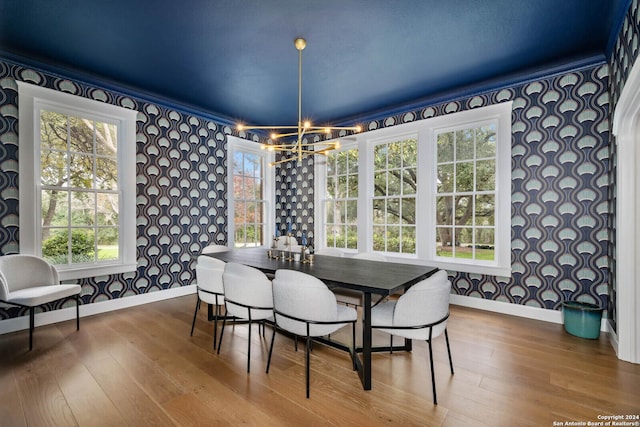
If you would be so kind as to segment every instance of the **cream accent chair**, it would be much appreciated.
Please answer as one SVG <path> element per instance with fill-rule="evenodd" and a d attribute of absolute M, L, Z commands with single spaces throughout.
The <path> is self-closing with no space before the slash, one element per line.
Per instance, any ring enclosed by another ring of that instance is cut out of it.
<path fill-rule="evenodd" d="M 29 350 L 32 350 L 35 312 L 35 308 L 52 302 L 74 298 L 76 302 L 76 327 L 79 331 L 79 310 L 81 286 L 76 284 L 60 284 L 59 277 L 56 269 L 44 259 L 29 255 L 16 254 L 0 256 L 0 301 L 8 304 L 29 308 Z"/>
<path fill-rule="evenodd" d="M 228 316 L 232 316 L 239 320 L 248 320 L 248 349 L 247 372 L 250 373 L 251 327 L 253 322 L 260 322 L 264 329 L 264 320 L 273 320 L 273 299 L 272 284 L 265 274 L 255 268 L 231 262 L 226 264 L 223 275 L 224 295 L 225 306 L 227 314 L 224 318 L 217 351 L 219 355 Z"/>
<path fill-rule="evenodd" d="M 437 406 L 437 400 L 432 347 L 432 341 L 444 332 L 447 348 L 451 373 L 453 376 L 454 372 L 446 324 L 449 314 L 449 300 L 451 289 L 451 285 L 445 270 L 440 270 L 430 277 L 414 285 L 396 301 L 389 301 L 372 308 L 371 317 L 372 328 L 378 329 L 384 332 L 409 339 L 424 340 L 428 342 L 433 395 L 433 402 Z"/>
<path fill-rule="evenodd" d="M 277 270 L 273 284 L 274 316 L 276 328 L 306 338 L 306 356 L 305 360 L 306 376 L 306 397 L 309 398 L 310 351 L 312 338 L 328 335 L 349 324 L 352 324 L 352 363 L 355 364 L 355 324 L 357 317 L 356 309 L 337 304 L 334 294 L 327 287 L 322 281 L 310 275 L 292 270 Z M 274 328 L 266 370 L 268 374 L 276 333 Z"/>
<path fill-rule="evenodd" d="M 334 288 L 333 290 L 336 295 L 337 301 L 347 305 L 360 306 L 364 306 L 364 298 L 362 293 L 354 290 L 339 288 Z M 387 258 L 382 254 L 374 252 L 363 252 L 357 254 L 352 257 L 354 259 L 361 259 L 375 261 L 386 262 Z M 384 297 L 375 303 L 376 304 L 380 303 L 384 298 Z"/>
<path fill-rule="evenodd" d="M 214 320 L 213 347 L 216 350 L 217 338 L 217 327 L 220 316 L 220 307 L 224 305 L 224 298 L 223 275 L 226 263 L 225 262 L 210 256 L 202 255 L 197 258 L 196 272 L 197 292 L 197 300 L 191 330 L 191 337 L 193 334 L 197 315 L 202 301 L 208 304 L 210 313 Z"/>

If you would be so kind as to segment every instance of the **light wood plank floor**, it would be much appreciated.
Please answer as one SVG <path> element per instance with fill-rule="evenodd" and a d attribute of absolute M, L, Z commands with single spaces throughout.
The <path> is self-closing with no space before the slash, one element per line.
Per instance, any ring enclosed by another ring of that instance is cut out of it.
<path fill-rule="evenodd" d="M 555 421 L 599 421 L 598 415 L 640 415 L 640 366 L 618 361 L 604 334 L 597 340 L 585 340 L 565 334 L 563 326 L 452 306 L 449 329 L 456 375 L 450 376 L 444 338 L 434 340 L 438 405 L 433 405 L 426 343 L 414 343 L 413 353 L 375 354 L 373 362 L 373 391 L 363 391 L 346 353 L 315 344 L 311 360 L 311 399 L 304 398 L 304 347 L 294 353 L 292 339 L 278 335 L 270 374 L 264 374 L 271 331 L 267 326 L 266 339 L 252 333 L 252 372 L 246 373 L 247 325 L 227 329 L 220 356 L 212 351 L 213 322 L 206 322 L 206 309 L 201 309 L 193 338 L 189 336 L 195 296 L 188 296 L 80 319 L 82 329 L 76 333 L 74 320 L 36 328 L 33 352 L 28 352 L 28 331 L 0 336 L 0 425 L 4 426 L 201 425 L 223 426 L 250 425 L 264 426 L 301 425 L 371 426 L 378 425 L 455 426 L 552 426 Z"/>

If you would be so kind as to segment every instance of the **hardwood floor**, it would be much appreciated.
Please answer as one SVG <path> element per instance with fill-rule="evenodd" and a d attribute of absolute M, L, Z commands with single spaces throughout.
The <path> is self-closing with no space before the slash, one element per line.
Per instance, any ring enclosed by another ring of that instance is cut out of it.
<path fill-rule="evenodd" d="M 226 329 L 220 356 L 212 350 L 213 322 L 206 322 L 206 309 L 200 310 L 193 338 L 189 336 L 195 296 L 188 296 L 80 319 L 82 329 L 76 333 L 74 320 L 36 328 L 33 352 L 28 352 L 28 331 L 0 336 L 0 426 L 203 425 L 219 426 L 346 425 L 487 426 L 552 426 L 555 421 L 601 421 L 599 415 L 640 415 L 640 366 L 619 361 L 604 335 L 598 340 L 585 340 L 566 334 L 559 325 L 452 306 L 449 329 L 455 372 L 451 377 L 443 336 L 434 341 L 438 406 L 433 406 L 426 342 L 415 343 L 412 353 L 376 353 L 373 362 L 373 390 L 364 392 L 346 353 L 315 344 L 311 359 L 311 399 L 305 399 L 303 347 L 296 353 L 291 339 L 278 334 L 270 374 L 264 372 L 272 330 L 268 326 L 265 339 L 253 330 L 251 373 L 246 373 L 247 325 Z M 377 339 L 389 339 L 383 333 Z"/>

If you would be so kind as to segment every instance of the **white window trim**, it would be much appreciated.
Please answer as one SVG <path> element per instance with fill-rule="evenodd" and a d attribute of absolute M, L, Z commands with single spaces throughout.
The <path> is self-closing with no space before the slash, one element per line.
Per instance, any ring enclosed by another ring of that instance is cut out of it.
<path fill-rule="evenodd" d="M 275 213 L 274 209 L 275 203 L 275 168 L 269 165 L 275 160 L 275 154 L 270 151 L 266 151 L 261 148 L 261 144 L 248 140 L 236 137 L 232 135 L 227 135 L 227 184 L 228 182 L 227 196 L 228 238 L 228 246 L 234 248 L 235 244 L 234 202 L 233 193 L 233 169 L 232 165 L 234 152 L 241 151 L 259 155 L 264 158 L 264 197 L 266 201 L 263 212 L 265 224 L 262 247 L 270 247 L 272 236 L 275 232 Z"/>
<path fill-rule="evenodd" d="M 358 134 L 351 136 L 359 150 L 359 188 L 358 215 L 360 222 L 358 226 L 358 246 L 360 252 L 372 251 L 373 245 L 371 232 L 372 226 L 372 207 L 370 201 L 373 196 L 373 146 L 383 141 L 417 135 L 419 145 L 417 179 L 419 183 L 416 205 L 417 228 L 416 233 L 416 255 L 408 254 L 385 254 L 390 260 L 434 266 L 446 270 L 490 275 L 500 277 L 511 277 L 511 123 L 512 101 L 494 105 L 445 115 Z M 435 258 L 435 247 L 430 243 L 435 241 L 435 207 L 434 203 L 436 190 L 435 167 L 435 155 L 436 151 L 435 134 L 438 129 L 454 127 L 497 119 L 498 125 L 496 195 L 496 262 L 489 265 L 482 264 L 450 262 Z M 321 201 L 326 179 L 325 165 L 316 163 L 315 170 L 316 241 L 317 249 L 324 247 L 325 237 L 323 227 L 324 212 Z"/>
<path fill-rule="evenodd" d="M 39 240 L 41 224 L 40 205 L 40 183 L 36 181 L 36 168 L 40 168 L 39 151 L 39 117 L 39 112 L 42 107 L 49 106 L 61 108 L 67 111 L 75 111 L 80 115 L 88 117 L 94 114 L 112 119 L 122 124 L 118 126 L 118 156 L 119 174 L 118 179 L 121 204 L 119 208 L 120 225 L 119 230 L 120 245 L 119 259 L 111 262 L 72 266 L 56 266 L 61 280 L 67 280 L 115 274 L 135 271 L 137 267 L 136 238 L 136 127 L 137 111 L 22 82 L 17 80 L 19 99 L 19 195 L 20 210 L 19 221 L 20 249 L 21 253 L 42 256 L 42 248 Z"/>

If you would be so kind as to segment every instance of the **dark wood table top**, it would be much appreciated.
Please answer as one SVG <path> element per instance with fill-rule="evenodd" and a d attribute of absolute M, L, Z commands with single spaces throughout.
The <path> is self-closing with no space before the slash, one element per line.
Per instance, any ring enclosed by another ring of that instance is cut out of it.
<path fill-rule="evenodd" d="M 327 256 L 315 255 L 313 263 L 306 263 L 268 258 L 266 248 L 244 248 L 225 252 L 206 254 L 227 262 L 234 262 L 254 267 L 266 273 L 274 273 L 279 269 L 288 269 L 303 272 L 318 278 L 328 285 L 381 295 L 391 295 L 397 293 L 426 278 L 436 272 L 437 268 L 420 265 L 389 262 L 385 262 Z"/>

